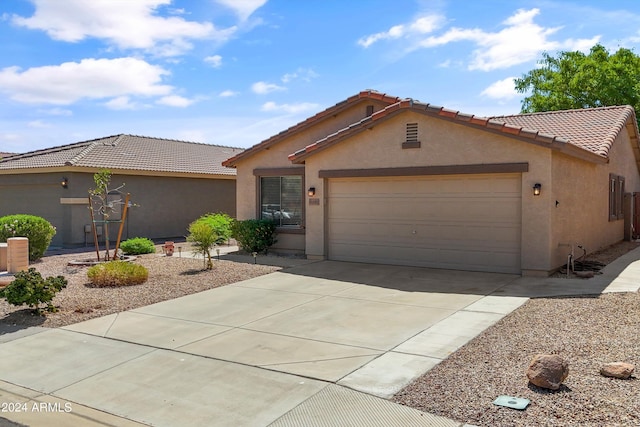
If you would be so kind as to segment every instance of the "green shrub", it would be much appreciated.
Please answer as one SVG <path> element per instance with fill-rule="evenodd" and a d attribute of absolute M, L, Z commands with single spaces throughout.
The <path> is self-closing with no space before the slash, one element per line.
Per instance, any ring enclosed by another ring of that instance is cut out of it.
<path fill-rule="evenodd" d="M 145 267 L 141 265 L 123 261 L 111 261 L 99 264 L 88 268 L 87 275 L 92 284 L 98 286 L 124 286 L 142 284 L 148 279 L 148 271 Z"/>
<path fill-rule="evenodd" d="M 0 297 L 6 298 L 7 302 L 13 305 L 19 306 L 25 304 L 36 309 L 39 313 L 41 310 L 38 304 L 45 303 L 47 311 L 52 312 L 57 311 L 51 302 L 56 293 L 67 286 L 67 280 L 62 276 L 42 278 L 41 274 L 33 268 L 30 268 L 26 271 L 20 271 L 15 274 L 15 279 L 6 287 L 0 290 Z"/>
<path fill-rule="evenodd" d="M 264 252 L 266 253 L 271 246 L 277 242 L 275 237 L 276 231 L 276 223 L 270 220 L 262 220 L 248 219 L 250 220 L 233 221 L 232 226 L 232 235 L 237 241 L 241 249 L 247 252 L 255 252 L 259 253 Z"/>
<path fill-rule="evenodd" d="M 213 229 L 214 233 L 217 235 L 216 244 L 221 244 L 227 242 L 230 238 L 232 234 L 231 226 L 233 219 L 228 215 L 223 213 L 219 213 L 213 214 L 209 213 L 200 217 L 195 221 L 199 222 L 203 222 Z"/>
<path fill-rule="evenodd" d="M 124 241 L 120 244 L 120 248 L 124 254 L 131 255 L 147 254 L 151 253 L 155 253 L 155 246 L 153 241 L 147 238 L 135 237 L 136 238 L 131 238 Z"/>
<path fill-rule="evenodd" d="M 8 238 L 15 237 L 27 237 L 29 240 L 29 260 L 33 262 L 43 257 L 52 240 L 57 230 L 44 218 L 32 215 L 19 214 L 2 217 L 0 217 L 0 242 L 6 242 Z"/>

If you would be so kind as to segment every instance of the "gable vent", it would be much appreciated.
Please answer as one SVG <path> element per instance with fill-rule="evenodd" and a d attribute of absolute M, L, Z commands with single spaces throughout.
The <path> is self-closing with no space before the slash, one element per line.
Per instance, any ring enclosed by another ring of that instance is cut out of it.
<path fill-rule="evenodd" d="M 374 111 L 374 106 L 372 105 L 367 105 L 366 108 L 366 113 L 365 117 L 369 117 L 369 116 L 373 115 Z"/>
<path fill-rule="evenodd" d="M 420 148 L 420 143 L 418 139 L 418 123 L 406 123 L 406 133 L 405 142 L 402 143 L 402 149 L 409 148 Z"/>

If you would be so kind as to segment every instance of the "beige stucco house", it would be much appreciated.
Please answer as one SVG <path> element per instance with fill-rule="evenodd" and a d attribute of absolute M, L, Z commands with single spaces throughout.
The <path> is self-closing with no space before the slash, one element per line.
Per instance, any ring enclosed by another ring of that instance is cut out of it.
<path fill-rule="evenodd" d="M 223 160 L 242 151 L 243 149 L 167 139 L 122 134 L 7 156 L 0 160 L 0 216 L 15 214 L 30 214 L 44 217 L 58 229 L 51 246 L 70 247 L 92 243 L 88 190 L 96 187 L 92 176 L 101 169 L 108 169 L 112 172 L 111 189 L 124 184 L 122 195 L 113 197 L 123 201 L 130 192 L 132 206 L 128 211 L 122 238 L 143 237 L 160 240 L 185 237 L 189 223 L 205 213 L 223 212 L 235 217 L 236 199 L 235 177 L 237 171 L 220 165 Z M 110 228 L 110 239 L 115 240 L 119 226 Z"/>
<path fill-rule="evenodd" d="M 631 194 L 640 191 L 638 129 L 634 111 L 630 106 L 609 107 L 487 118 L 470 115 L 411 100 L 392 97 L 373 91 L 364 91 L 222 162 L 226 166 L 237 168 L 237 218 L 270 218 L 279 222 L 277 250 L 303 253 L 313 258 L 545 276 L 567 262 L 568 254 L 582 255 L 579 245 L 591 252 L 631 237 Z"/>

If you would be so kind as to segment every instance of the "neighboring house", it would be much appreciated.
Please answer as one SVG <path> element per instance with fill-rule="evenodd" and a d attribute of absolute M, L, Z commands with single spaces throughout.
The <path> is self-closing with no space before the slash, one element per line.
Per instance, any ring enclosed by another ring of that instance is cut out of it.
<path fill-rule="evenodd" d="M 569 254 L 582 255 L 581 245 L 590 253 L 631 236 L 631 202 L 623 194 L 640 191 L 638 129 L 634 111 L 630 106 L 610 107 L 486 118 L 465 114 L 409 99 L 402 100 L 367 90 L 344 101 L 223 162 L 224 166 L 237 167 L 238 218 L 273 218 L 280 223 L 277 249 L 304 253 L 310 258 L 535 275 L 546 275 L 566 263 Z"/>
<path fill-rule="evenodd" d="M 129 208 L 122 239 L 130 237 L 145 237 L 156 239 L 185 237 L 190 222 L 208 212 L 224 212 L 235 216 L 235 169 L 220 166 L 221 161 L 242 151 L 241 149 L 212 145 L 123 134 L 10 156 L 0 160 L 0 216 L 21 213 L 43 216 L 58 229 L 51 245 L 69 247 L 93 243 L 90 227 L 91 221 L 88 206 L 88 190 L 95 188 L 94 174 L 103 168 L 112 172 L 110 189 L 125 184 L 121 196 L 113 195 L 124 201 L 128 192 L 133 206 Z M 110 227 L 110 239 L 115 240 L 119 225 Z"/>

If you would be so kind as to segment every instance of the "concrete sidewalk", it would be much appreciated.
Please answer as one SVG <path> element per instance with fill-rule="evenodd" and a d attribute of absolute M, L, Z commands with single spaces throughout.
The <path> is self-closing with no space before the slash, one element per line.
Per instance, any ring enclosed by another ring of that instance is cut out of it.
<path fill-rule="evenodd" d="M 460 426 L 460 423 L 391 403 L 388 398 L 531 297 L 600 292 L 610 290 L 637 291 L 640 275 L 640 250 L 635 250 L 595 279 L 582 280 L 523 278 L 519 276 L 325 261 L 307 264 L 208 291 L 56 329 L 34 328 L 0 336 L 0 402 L 25 403 L 17 410 L 0 416 L 31 426 L 81 425 L 234 426 Z"/>

